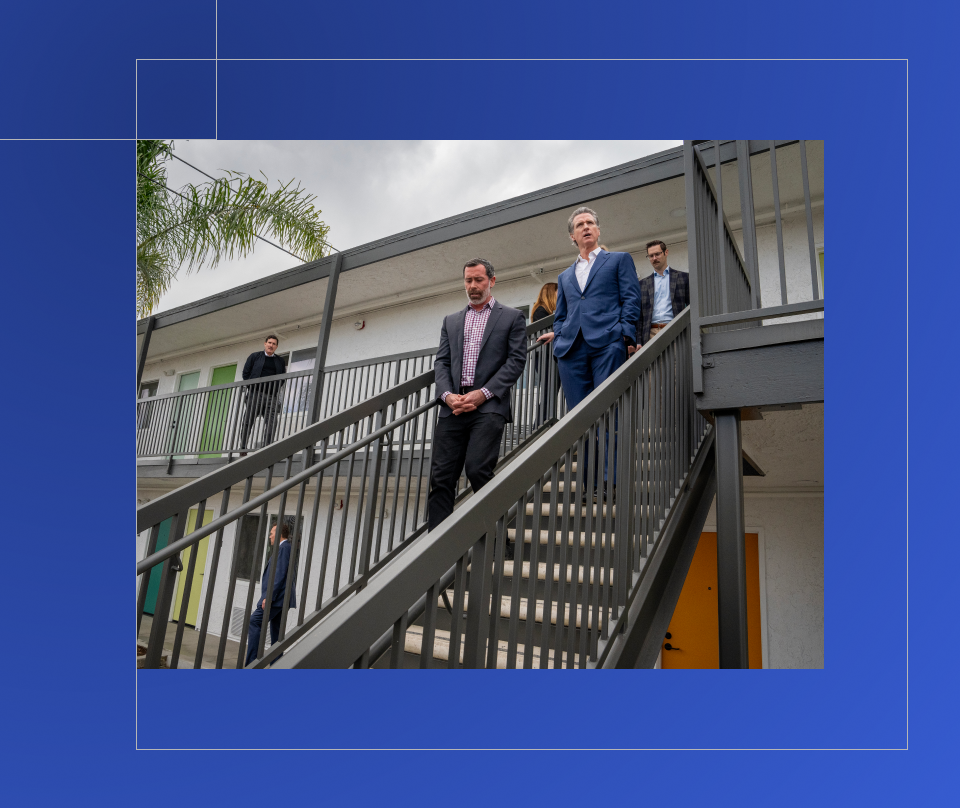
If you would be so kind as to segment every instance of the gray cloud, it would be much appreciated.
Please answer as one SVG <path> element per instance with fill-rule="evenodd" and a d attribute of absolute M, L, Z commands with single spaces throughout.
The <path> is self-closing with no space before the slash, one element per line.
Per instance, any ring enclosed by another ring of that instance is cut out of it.
<path fill-rule="evenodd" d="M 330 241 L 338 249 L 343 250 L 454 215 L 610 167 L 679 145 L 682 141 L 305 141 L 248 142 L 242 141 L 176 141 L 174 153 L 216 177 L 220 168 L 258 175 L 263 171 L 273 186 L 294 178 L 315 197 L 323 220 L 331 226 Z M 298 264 L 294 258 L 262 242 L 246 259 L 223 262 L 214 270 L 204 267 L 188 275 L 182 272 L 156 310 L 163 311 L 280 271 Z M 203 181 L 204 177 L 176 160 L 167 164 L 171 188 Z"/>

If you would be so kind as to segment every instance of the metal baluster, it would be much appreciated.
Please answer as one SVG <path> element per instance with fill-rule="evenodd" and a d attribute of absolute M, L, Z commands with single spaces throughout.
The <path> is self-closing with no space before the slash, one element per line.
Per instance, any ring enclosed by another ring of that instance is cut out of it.
<path fill-rule="evenodd" d="M 560 552 L 556 617 L 556 628 L 554 634 L 554 667 L 558 669 L 562 667 L 564 630 L 564 617 L 566 613 L 567 591 L 571 593 L 568 599 L 572 602 L 575 598 L 572 593 L 578 583 L 572 576 L 572 566 L 567 559 L 570 551 L 571 532 L 570 515 L 571 507 L 576 507 L 576 496 L 572 489 L 571 481 L 572 467 L 572 452 L 568 449 L 564 458 L 564 484 L 561 525 L 560 530 Z M 544 614 L 544 624 L 548 626 L 552 623 L 553 608 Z M 559 472 L 552 482 L 552 487 L 560 485 L 560 476 Z M 568 585 L 568 566 L 569 568 L 570 580 Z M 545 647 L 541 653 L 547 652 Z"/>
<path fill-rule="evenodd" d="M 559 487 L 557 483 L 560 478 L 559 471 L 560 459 L 553 463 L 551 471 L 551 486 L 547 533 L 547 546 L 545 564 L 544 593 L 543 599 L 544 605 L 544 619 L 541 632 L 540 651 L 540 669 L 546 668 L 550 645 L 549 631 L 550 627 L 550 620 L 548 616 L 552 613 L 553 597 L 554 558 L 557 535 L 557 517 L 559 506 Z M 530 567 L 530 577 L 539 577 L 539 570 Z M 528 648 L 527 653 L 533 653 L 533 648 Z"/>
<path fill-rule="evenodd" d="M 137 636 L 139 637 L 144 607 L 148 588 L 153 569 L 152 569 L 140 575 L 140 584 L 138 589 L 137 604 Z M 151 526 L 143 559 L 147 558 L 155 552 L 159 533 L 160 523 Z"/>
<path fill-rule="evenodd" d="M 460 666 L 460 657 L 464 604 L 464 597 L 466 589 L 467 563 L 470 550 L 457 560 L 454 582 L 454 596 L 452 606 L 450 641 L 450 652 L 448 660 L 448 668 L 455 669 Z"/>
<path fill-rule="evenodd" d="M 217 578 L 223 533 L 224 528 L 220 528 L 215 535 L 213 555 L 211 561 L 209 578 L 205 582 L 206 589 L 198 643 L 193 667 L 198 670 L 201 666 L 208 630 L 209 620 L 212 607 L 213 596 Z M 231 489 L 229 485 L 223 493 L 218 516 L 225 515 L 228 509 Z"/>
<path fill-rule="evenodd" d="M 269 563 L 269 573 L 265 601 L 270 600 L 264 603 L 262 624 L 256 657 L 258 660 L 263 658 L 265 650 L 265 640 L 272 612 L 273 602 L 273 590 L 275 583 L 278 563 L 279 547 L 282 541 L 281 532 L 284 521 L 287 490 L 283 490 L 280 496 L 274 539 L 272 546 L 272 553 L 268 547 L 267 554 L 271 556 Z M 286 458 L 284 482 L 289 480 L 293 456 Z M 293 564 L 292 553 L 289 564 Z M 291 576 L 288 568 L 288 581 Z"/>
<path fill-rule="evenodd" d="M 188 611 L 190 597 L 192 592 L 192 586 L 199 546 L 199 542 L 189 547 L 190 557 L 187 568 L 181 601 L 180 613 L 177 620 L 177 625 L 171 657 L 170 668 L 178 668 L 179 656 L 185 622 Z M 205 512 L 206 498 L 199 502 L 194 528 L 194 532 L 202 528 L 202 520 Z"/>
<path fill-rule="evenodd" d="M 787 288 L 785 269 L 784 249 L 778 183 L 776 148 L 776 141 L 770 140 L 770 158 L 772 178 L 773 199 L 775 215 L 778 253 L 781 299 L 781 303 L 785 305 L 788 301 Z"/>
<path fill-rule="evenodd" d="M 537 575 L 539 560 L 540 540 L 542 520 L 541 512 L 542 508 L 542 495 L 544 480 L 542 475 L 534 487 L 531 517 L 532 533 L 530 558 L 529 565 L 530 572 L 527 583 L 527 619 L 525 625 L 524 637 L 523 668 L 528 669 L 532 668 L 532 652 L 534 640 Z M 520 559 L 514 559 L 514 572 L 517 578 L 522 578 L 522 552 Z M 526 502 L 523 509 L 526 513 Z"/>
<path fill-rule="evenodd" d="M 223 616 L 220 639 L 218 646 L 215 668 L 219 669 L 223 667 L 224 655 L 232 612 L 235 588 L 238 572 L 238 564 L 240 548 L 242 521 L 242 516 L 235 521 L 233 550 L 230 571 L 228 579 L 228 587 Z M 253 477 L 252 475 L 246 478 L 243 496 L 241 504 L 246 504 L 250 499 Z M 249 582 L 249 586 L 253 587 L 253 582 Z"/>
<path fill-rule="evenodd" d="M 314 493 L 305 565 L 302 588 L 301 603 L 297 623 L 298 627 L 302 625 L 306 611 L 306 604 L 308 600 L 310 575 L 312 568 L 312 561 L 319 515 L 319 507 L 322 494 L 323 480 L 325 469 L 320 469 L 317 475 Z M 319 462 L 323 462 L 326 457 L 329 438 L 324 438 L 321 442 L 321 446 Z M 322 592 L 323 581 L 321 576 L 318 591 Z"/>
<path fill-rule="evenodd" d="M 325 530 L 318 589 L 315 610 L 319 610 L 322 603 L 322 597 L 325 586 L 326 572 L 332 535 L 333 515 L 339 499 L 338 495 L 340 460 L 333 464 L 334 473 L 329 501 Z M 335 563 L 335 574 L 332 597 L 338 593 L 338 587 L 340 564 L 339 554 Z M 342 450 L 346 430 L 341 430 L 338 434 L 337 446 L 334 455 Z M 346 510 L 341 513 L 341 522 L 345 522 Z"/>
<path fill-rule="evenodd" d="M 391 645 L 390 668 L 395 669 L 400 668 L 405 650 L 405 642 L 407 630 L 407 612 L 405 609 L 394 625 L 394 631 Z"/>
<path fill-rule="evenodd" d="M 345 482 L 346 488 L 343 502 L 337 555 L 335 569 L 335 579 L 333 593 L 335 597 L 339 592 L 339 585 L 343 570 L 342 566 L 346 531 L 347 516 L 350 509 L 350 495 L 352 487 L 353 470 L 356 453 L 356 449 L 349 455 L 348 466 Z M 352 426 L 350 444 L 354 443 L 361 427 L 359 421 Z M 351 565 L 347 583 L 353 583 L 353 566 L 355 558 L 351 558 Z M 354 554 L 356 550 L 356 544 L 354 544 Z"/>
<path fill-rule="evenodd" d="M 253 599 L 256 583 L 260 577 L 257 573 L 263 558 L 263 548 L 269 528 L 267 517 L 267 502 L 264 502 L 260 510 L 257 532 L 257 539 L 252 558 L 248 589 L 244 613 L 245 619 L 242 627 L 236 667 L 239 669 L 244 667 L 249 621 L 253 611 Z M 270 489 L 272 481 L 273 463 L 267 467 L 264 488 L 264 492 Z M 261 635 L 267 627 L 265 620 L 261 628 Z"/>
<path fill-rule="evenodd" d="M 569 619 L 567 634 L 567 667 L 576 667 L 576 637 L 586 630 L 585 610 L 582 606 L 582 586 L 581 579 L 584 569 L 582 560 L 585 553 L 586 544 L 583 532 L 584 526 L 583 514 L 579 502 L 585 488 L 583 482 L 583 462 L 577 462 L 577 471 L 573 470 L 573 457 L 583 458 L 583 440 L 582 435 L 568 452 L 568 461 L 565 473 L 565 487 L 571 487 L 571 499 L 574 504 L 573 511 L 572 556 Z"/>
<path fill-rule="evenodd" d="M 435 582 L 427 589 L 426 596 L 420 662 L 420 669 L 428 669 L 433 667 L 438 591 L 438 587 Z"/>
<path fill-rule="evenodd" d="M 490 623 L 488 632 L 489 640 L 487 652 L 487 668 L 498 668 L 499 629 L 501 608 L 501 593 L 504 571 L 504 547 L 506 532 L 506 520 L 502 516 L 497 520 L 493 558 L 493 568 L 491 584 L 491 597 L 489 619 Z M 436 599 L 434 599 L 434 608 L 436 605 Z"/>
<path fill-rule="evenodd" d="M 507 645 L 506 668 L 511 669 L 516 668 L 518 631 L 519 627 L 520 601 L 522 563 L 524 551 L 526 526 L 526 491 L 516 503 L 513 572 L 511 580 L 511 594 Z M 534 610 L 528 602 L 527 619 L 534 619 Z"/>

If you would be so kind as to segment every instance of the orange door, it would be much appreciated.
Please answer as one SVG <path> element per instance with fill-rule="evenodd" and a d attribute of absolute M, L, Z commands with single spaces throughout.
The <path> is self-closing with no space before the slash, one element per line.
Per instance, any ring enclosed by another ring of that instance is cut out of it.
<path fill-rule="evenodd" d="M 662 647 L 661 662 L 663 668 L 719 668 L 719 631 L 717 589 L 717 533 L 702 533 L 664 642 Z M 757 534 L 745 534 L 749 668 L 762 668 L 762 646 L 758 538 Z M 668 643 L 673 650 L 665 649 Z"/>

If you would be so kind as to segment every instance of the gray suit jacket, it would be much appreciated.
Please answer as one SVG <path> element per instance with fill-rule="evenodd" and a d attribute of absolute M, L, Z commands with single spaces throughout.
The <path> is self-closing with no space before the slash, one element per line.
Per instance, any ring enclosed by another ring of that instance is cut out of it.
<path fill-rule="evenodd" d="M 477 409 L 481 412 L 501 413 L 507 422 L 512 422 L 512 391 L 526 364 L 526 341 L 525 318 L 519 310 L 503 305 L 496 300 L 485 327 L 474 377 L 474 387 L 485 387 L 494 396 Z M 464 330 L 466 312 L 468 307 L 445 317 L 442 325 L 440 343 L 434 366 L 438 399 L 446 392 L 458 393 L 462 374 Z M 452 412 L 441 400 L 439 416 L 444 417 L 450 416 Z"/>

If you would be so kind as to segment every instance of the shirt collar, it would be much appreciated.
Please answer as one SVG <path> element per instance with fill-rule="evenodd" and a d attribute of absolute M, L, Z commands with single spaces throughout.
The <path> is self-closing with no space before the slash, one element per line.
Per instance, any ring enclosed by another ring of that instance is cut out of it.
<path fill-rule="evenodd" d="M 493 306 L 496 300 L 491 296 L 483 307 L 479 311 L 474 309 L 472 305 L 468 303 L 467 309 L 476 313 L 481 312 L 484 308 L 488 308 L 492 310 Z"/>
<path fill-rule="evenodd" d="M 654 270 L 654 274 L 656 277 L 667 278 L 669 277 L 670 269 L 669 264 L 664 270 L 663 274 L 662 276 Z"/>
<path fill-rule="evenodd" d="M 586 260 L 589 264 L 589 261 L 595 259 L 599 253 L 603 249 L 599 246 L 588 253 L 588 259 L 583 259 L 582 256 L 578 256 L 578 262 Z"/>

